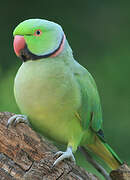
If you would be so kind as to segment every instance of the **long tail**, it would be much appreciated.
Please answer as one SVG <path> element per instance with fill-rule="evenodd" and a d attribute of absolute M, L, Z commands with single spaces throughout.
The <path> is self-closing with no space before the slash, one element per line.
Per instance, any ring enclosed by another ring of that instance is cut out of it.
<path fill-rule="evenodd" d="M 119 168 L 120 165 L 124 163 L 120 160 L 120 159 L 108 144 L 99 137 L 97 136 L 99 135 L 95 135 L 95 143 L 86 145 L 86 147 L 97 155 L 102 159 L 103 159 L 106 164 L 113 170 Z"/>

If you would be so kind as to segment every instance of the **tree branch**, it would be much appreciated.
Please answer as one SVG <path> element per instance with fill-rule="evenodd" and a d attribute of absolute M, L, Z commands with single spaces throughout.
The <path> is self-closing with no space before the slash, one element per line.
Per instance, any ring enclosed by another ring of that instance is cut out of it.
<path fill-rule="evenodd" d="M 46 140 L 45 139 L 41 139 L 31 128 L 26 125 L 22 123 L 16 125 L 18 126 L 14 127 L 10 127 L 7 129 L 6 125 L 9 118 L 13 115 L 12 113 L 4 112 L 5 113 L 0 113 L 0 179 L 11 180 L 19 179 L 26 180 L 61 180 L 65 179 L 70 180 L 85 180 L 89 179 L 93 180 L 97 180 L 98 178 L 90 173 L 87 173 L 85 170 L 74 165 L 70 162 L 66 160 L 55 167 L 53 169 L 52 166 L 55 160 L 54 155 L 55 152 L 57 152 L 57 148 L 55 147 Z"/>
<path fill-rule="evenodd" d="M 55 160 L 54 153 L 57 152 L 57 148 L 45 139 L 41 140 L 40 136 L 35 133 L 32 129 L 23 123 L 17 124 L 17 126 L 8 128 L 6 127 L 8 119 L 14 114 L 7 112 L 1 112 L 0 115 L 0 179 L 3 180 L 91 180 L 98 180 L 98 178 L 94 175 L 85 171 L 84 169 L 80 168 L 67 160 L 64 161 L 52 169 L 52 166 Z M 117 175 L 117 171 L 113 171 L 112 173 L 113 180 L 119 180 L 119 176 L 118 179 L 114 179 Z M 127 178 L 130 174 L 130 170 L 127 168 Z M 126 173 L 126 169 L 121 171 Z M 121 180 L 127 180 L 125 179 L 120 179 Z"/>

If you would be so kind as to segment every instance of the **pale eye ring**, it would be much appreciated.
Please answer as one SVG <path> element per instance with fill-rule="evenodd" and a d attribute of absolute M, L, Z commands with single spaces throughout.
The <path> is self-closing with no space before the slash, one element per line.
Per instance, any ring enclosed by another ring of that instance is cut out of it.
<path fill-rule="evenodd" d="M 34 33 L 35 36 L 40 36 L 42 33 L 43 32 L 39 29 L 37 29 Z"/>

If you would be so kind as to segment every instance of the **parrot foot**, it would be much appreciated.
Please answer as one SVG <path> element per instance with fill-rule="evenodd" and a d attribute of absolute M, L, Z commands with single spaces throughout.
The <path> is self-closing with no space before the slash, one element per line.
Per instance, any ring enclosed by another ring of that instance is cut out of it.
<path fill-rule="evenodd" d="M 12 125 L 15 126 L 16 126 L 16 124 L 24 122 L 23 123 L 29 124 L 28 123 L 28 119 L 26 115 L 16 114 L 18 115 L 15 115 L 11 117 L 8 119 L 7 128 Z"/>
<path fill-rule="evenodd" d="M 72 152 L 72 147 L 68 147 L 66 151 L 65 152 L 59 151 L 55 154 L 55 156 L 58 155 L 60 155 L 60 157 L 56 159 L 56 160 L 53 165 L 53 167 L 63 160 L 67 158 L 71 159 L 72 162 L 73 160 L 74 164 L 76 162 L 74 156 Z"/>

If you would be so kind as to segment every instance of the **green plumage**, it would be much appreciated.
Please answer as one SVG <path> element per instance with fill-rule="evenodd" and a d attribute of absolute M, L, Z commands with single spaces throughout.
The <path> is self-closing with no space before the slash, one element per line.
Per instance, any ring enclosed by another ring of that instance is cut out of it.
<path fill-rule="evenodd" d="M 55 141 L 65 144 L 69 147 L 72 147 L 72 151 L 75 152 L 78 146 L 83 146 L 94 152 L 104 159 L 107 164 L 113 168 L 117 168 L 121 162 L 108 145 L 106 145 L 98 135 L 99 130 L 102 129 L 102 113 L 100 100 L 95 82 L 90 73 L 76 61 L 73 57 L 72 51 L 66 39 L 63 44 L 62 42 L 63 47 L 62 51 L 54 52 L 49 58 L 41 58 L 36 60 L 27 59 L 19 69 L 15 79 L 15 83 L 14 87 L 15 91 L 15 97 L 18 105 L 22 113 L 28 116 L 30 123 L 35 130 Z M 14 32 L 14 36 L 18 35 L 22 35 L 30 52 L 36 55 L 46 54 L 49 52 L 53 52 L 59 45 L 61 38 L 64 33 L 61 27 L 54 23 L 44 20 L 32 19 L 23 22 L 17 26 Z M 34 36 L 34 32 L 39 28 L 42 32 L 41 36 Z M 106 154 L 108 155 L 106 159 Z"/>

